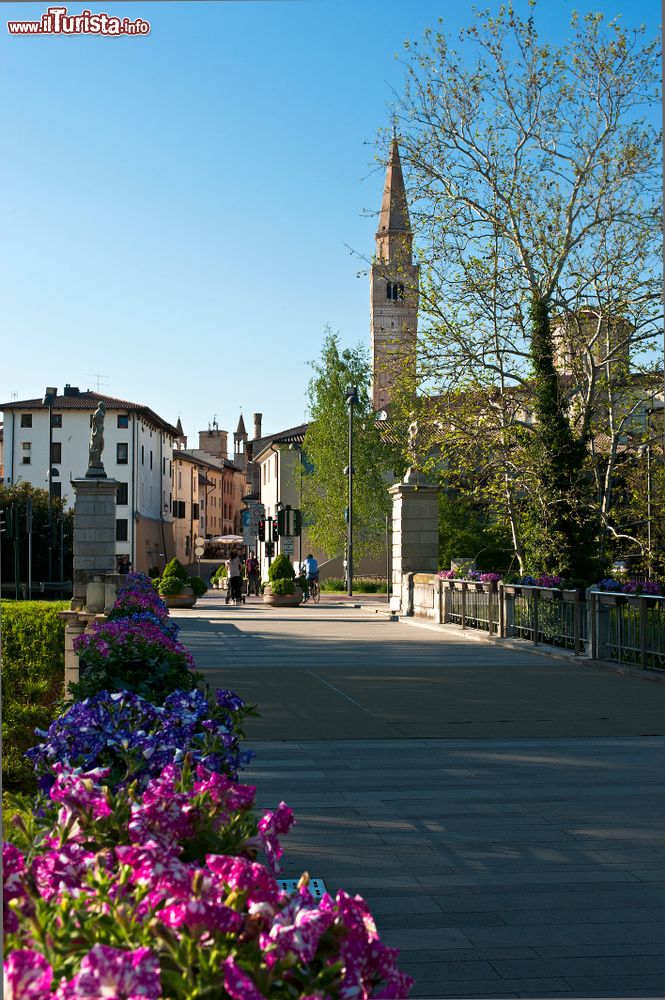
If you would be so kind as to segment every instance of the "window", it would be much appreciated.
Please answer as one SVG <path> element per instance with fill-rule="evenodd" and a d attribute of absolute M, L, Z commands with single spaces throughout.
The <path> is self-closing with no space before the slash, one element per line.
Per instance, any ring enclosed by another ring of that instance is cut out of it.
<path fill-rule="evenodd" d="M 141 462 L 142 466 L 144 464 L 145 454 L 145 450 L 143 444 L 141 447 Z"/>
<path fill-rule="evenodd" d="M 21 464 L 31 464 L 31 442 L 23 442 L 22 444 L 23 456 L 22 454 Z"/>
<path fill-rule="evenodd" d="M 116 499 L 116 505 L 128 505 L 128 483 L 124 482 L 120 482 L 117 488 Z"/>
<path fill-rule="evenodd" d="M 150 468 L 152 471 L 153 467 L 153 452 L 154 451 L 150 450 Z"/>
<path fill-rule="evenodd" d="M 163 468 L 162 473 L 164 477 L 166 474 L 166 458 L 163 458 Z"/>
<path fill-rule="evenodd" d="M 32 413 L 21 413 L 21 427 L 32 428 Z"/>
<path fill-rule="evenodd" d="M 125 429 L 129 427 L 129 414 L 118 414 L 117 419 L 117 428 Z"/>
<path fill-rule="evenodd" d="M 51 428 L 62 428 L 62 414 L 52 414 L 51 419 Z"/>
<path fill-rule="evenodd" d="M 128 519 L 116 519 L 116 541 L 128 541 Z"/>
<path fill-rule="evenodd" d="M 199 519 L 199 504 L 197 503 L 193 503 L 192 506 L 192 517 L 195 521 Z"/>
<path fill-rule="evenodd" d="M 51 464 L 62 464 L 62 446 L 61 442 L 51 442 Z"/>
<path fill-rule="evenodd" d="M 51 483 L 51 497 L 60 498 L 62 494 L 62 484 L 56 481 Z"/>
<path fill-rule="evenodd" d="M 29 454 L 27 455 L 24 454 L 22 457 L 22 464 L 31 464 L 31 457 Z"/>
<path fill-rule="evenodd" d="M 22 449 L 25 451 L 30 451 L 31 449 L 31 442 L 23 442 L 22 445 Z"/>
<path fill-rule="evenodd" d="M 387 299 L 394 301 L 404 299 L 404 285 L 401 283 L 387 282 Z"/>
<path fill-rule="evenodd" d="M 186 518 L 186 505 L 185 501 L 174 500 L 173 503 L 173 516 L 176 518 Z"/>
<path fill-rule="evenodd" d="M 128 444 L 124 442 L 116 444 L 116 460 L 117 464 L 128 464 Z"/>

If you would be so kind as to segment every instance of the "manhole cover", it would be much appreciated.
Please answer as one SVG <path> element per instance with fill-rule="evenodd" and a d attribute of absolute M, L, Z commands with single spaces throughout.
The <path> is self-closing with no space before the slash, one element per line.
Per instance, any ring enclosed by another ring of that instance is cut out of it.
<path fill-rule="evenodd" d="M 319 878 L 310 878 L 308 885 L 310 892 L 315 899 L 320 899 L 327 891 L 324 881 Z M 281 890 L 293 895 L 297 890 L 299 879 L 287 879 L 279 878 L 276 880 Z"/>

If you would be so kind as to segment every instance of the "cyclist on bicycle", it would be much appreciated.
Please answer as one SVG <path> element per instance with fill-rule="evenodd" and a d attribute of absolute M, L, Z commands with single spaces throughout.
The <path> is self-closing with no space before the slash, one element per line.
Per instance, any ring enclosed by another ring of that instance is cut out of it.
<path fill-rule="evenodd" d="M 305 600 L 309 595 L 311 582 L 314 581 L 318 582 L 318 575 L 319 571 L 318 566 L 318 562 L 310 552 L 304 562 L 304 572 L 306 584 Z"/>

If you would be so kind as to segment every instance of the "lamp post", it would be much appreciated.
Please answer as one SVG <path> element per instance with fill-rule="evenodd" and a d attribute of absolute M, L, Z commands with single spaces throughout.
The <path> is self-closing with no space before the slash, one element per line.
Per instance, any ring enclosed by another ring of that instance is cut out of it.
<path fill-rule="evenodd" d="M 53 529 L 52 506 L 52 462 L 53 424 L 52 415 L 53 403 L 57 393 L 57 388 L 53 387 L 47 387 L 45 393 L 43 402 L 48 408 L 48 426 L 49 434 L 48 457 L 48 474 L 47 478 L 48 494 L 47 504 L 48 516 L 48 579 L 49 583 L 53 581 Z"/>
<path fill-rule="evenodd" d="M 345 396 L 349 409 L 348 456 L 348 465 L 347 469 L 348 477 L 348 508 L 347 531 L 347 596 L 353 596 L 353 464 L 353 407 L 359 402 L 357 386 L 350 385 L 346 387 Z"/>

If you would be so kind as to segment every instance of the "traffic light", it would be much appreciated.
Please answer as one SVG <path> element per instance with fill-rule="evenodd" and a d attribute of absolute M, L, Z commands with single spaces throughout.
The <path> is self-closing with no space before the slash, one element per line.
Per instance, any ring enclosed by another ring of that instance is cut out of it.
<path fill-rule="evenodd" d="M 265 520 L 258 520 L 257 536 L 259 541 L 265 541 L 265 528 L 266 524 Z"/>
<path fill-rule="evenodd" d="M 301 511 L 298 509 L 287 507 L 279 510 L 277 516 L 278 529 L 280 536 L 296 536 L 300 534 L 301 530 Z"/>
<path fill-rule="evenodd" d="M 265 553 L 266 557 L 271 558 L 274 556 L 275 544 L 271 541 L 266 541 L 265 546 Z"/>
<path fill-rule="evenodd" d="M 279 525 L 277 520 L 272 522 L 272 541 L 278 541 L 280 533 L 279 529 Z"/>

